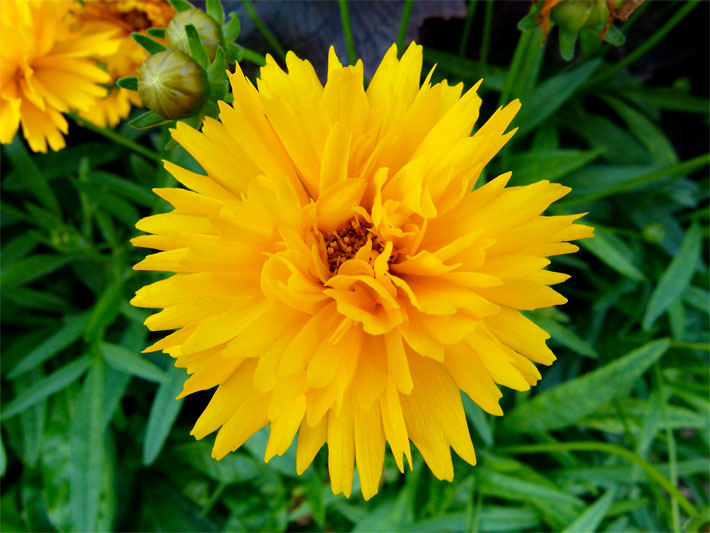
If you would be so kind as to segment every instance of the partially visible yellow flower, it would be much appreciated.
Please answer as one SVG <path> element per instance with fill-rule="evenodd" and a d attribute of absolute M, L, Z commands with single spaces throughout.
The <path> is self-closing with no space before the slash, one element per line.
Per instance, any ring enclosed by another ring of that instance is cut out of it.
<path fill-rule="evenodd" d="M 185 383 L 182 395 L 218 387 L 191 433 L 199 439 L 217 430 L 212 457 L 222 458 L 267 424 L 270 429 L 265 461 L 285 452 L 298 432 L 297 471 L 301 474 L 326 442 L 332 491 L 350 495 L 355 463 L 364 499 L 378 492 L 387 441 L 401 472 L 411 459 L 410 441 L 417 447 L 436 478 L 453 479 L 451 449 L 472 465 L 476 460 L 459 392 L 463 392 L 490 414 L 501 415 L 499 385 L 525 391 L 541 377 L 533 362 L 549 366 L 555 358 L 544 342 L 549 336 L 520 312 L 566 303 L 566 299 L 550 287 L 569 277 L 546 269 L 549 256 L 575 252 L 578 248 L 568 241 L 592 236 L 592 228 L 574 223 L 581 215 L 541 216 L 549 205 L 569 192 L 567 187 L 545 181 L 522 187 L 506 187 L 508 172 L 473 190 L 483 168 L 514 133 L 504 133 L 521 104 L 516 101 L 499 110 L 471 136 L 481 102 L 475 87 L 462 95 L 463 84 L 421 82 L 422 47 L 412 44 L 400 60 L 393 45 L 365 90 L 362 62 L 343 68 L 331 48 L 327 83 L 323 87 L 311 65 L 290 53 L 286 55 L 287 74 L 269 56 L 255 88 L 239 69 L 230 77 L 235 105 L 220 104 L 220 121 L 206 118 L 201 132 L 179 122 L 172 136 L 204 167 L 205 176 L 166 162 L 166 169 L 189 189 L 156 189 L 176 210 L 142 219 L 136 227 L 150 234 L 134 238 L 133 245 L 159 249 L 134 268 L 172 272 L 176 275 L 138 290 L 133 305 L 164 309 L 145 320 L 149 330 L 177 330 L 146 350 L 164 350 L 192 375 Z"/>
<path fill-rule="evenodd" d="M 108 96 L 98 101 L 91 109 L 81 112 L 80 116 L 93 123 L 103 127 L 114 126 L 129 115 L 131 106 L 141 106 L 141 100 L 137 92 L 115 87 L 115 80 L 124 77 L 135 76 L 148 53 L 129 36 L 133 32 L 143 32 L 150 27 L 165 27 L 174 15 L 175 11 L 166 0 L 85 0 L 82 4 L 76 3 L 75 16 L 81 26 L 90 31 L 116 31 L 122 42 L 116 52 L 102 60 L 111 78 Z"/>
<path fill-rule="evenodd" d="M 94 58 L 107 56 L 117 51 L 120 41 L 115 38 L 116 31 L 108 28 L 102 31 L 86 32 L 70 24 L 68 14 L 74 2 L 68 0 L 2 0 L 0 7 L 0 32 L 2 41 L 0 59 L 0 143 L 10 143 L 21 123 L 24 135 L 33 151 L 45 152 L 48 144 L 55 151 L 66 146 L 62 133 L 67 134 L 68 125 L 62 114 L 71 110 L 86 111 L 99 99 L 106 95 L 106 89 L 100 85 L 110 81 L 109 74 L 95 64 Z"/>

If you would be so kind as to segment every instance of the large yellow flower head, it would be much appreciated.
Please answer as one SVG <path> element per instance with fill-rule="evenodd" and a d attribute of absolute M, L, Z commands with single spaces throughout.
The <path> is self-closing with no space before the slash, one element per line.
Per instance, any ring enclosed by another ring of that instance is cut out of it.
<path fill-rule="evenodd" d="M 400 60 L 393 45 L 364 91 L 362 63 L 343 68 L 331 48 L 327 83 L 323 87 L 310 64 L 288 53 L 286 73 L 269 57 L 255 89 L 238 68 L 231 78 L 235 106 L 221 104 L 220 122 L 207 118 L 201 133 L 179 122 L 172 137 L 192 154 L 208 174 L 203 176 L 166 162 L 166 168 L 189 189 L 156 189 L 176 209 L 141 220 L 136 227 L 151 234 L 135 238 L 134 245 L 159 249 L 134 268 L 177 273 L 173 276 L 138 290 L 133 305 L 164 309 L 145 320 L 151 330 L 177 330 L 147 349 L 168 352 L 190 375 L 182 394 L 218 387 L 192 432 L 198 439 L 218 430 L 212 455 L 219 460 L 267 424 L 271 427 L 265 460 L 285 452 L 298 432 L 297 470 L 303 472 L 327 442 L 332 491 L 350 495 L 355 462 L 365 499 L 377 493 L 387 441 L 401 471 L 411 459 L 410 441 L 418 448 L 433 473 L 440 479 L 453 479 L 451 448 L 470 464 L 476 461 L 460 396 L 461 389 L 488 413 L 500 415 L 498 384 L 526 391 L 540 376 L 533 362 L 549 365 L 555 358 L 544 342 L 549 336 L 519 312 L 564 303 L 566 299 L 549 287 L 569 276 L 545 270 L 549 256 L 578 250 L 569 240 L 592 236 L 592 228 L 572 223 L 580 216 L 540 216 L 547 207 L 570 189 L 544 181 L 524 187 L 505 188 L 509 172 L 472 191 L 483 167 L 514 133 L 504 133 L 520 104 L 516 101 L 499 110 L 470 137 L 481 102 L 474 88 L 462 95 L 462 85 L 421 83 L 422 47 L 412 44 Z"/>
<path fill-rule="evenodd" d="M 47 144 L 55 151 L 66 146 L 62 133 L 67 134 L 68 125 L 62 114 L 71 110 L 85 111 L 106 94 L 106 88 L 100 85 L 110 82 L 110 75 L 97 65 L 93 58 L 104 57 L 114 53 L 120 44 L 113 30 L 88 32 L 72 23 L 69 12 L 73 4 L 71 0 L 2 0 L 0 8 L 0 33 L 2 37 L 0 56 L 0 141 L 5 144 L 11 142 L 21 123 L 24 135 L 33 151 L 46 152 Z"/>
<path fill-rule="evenodd" d="M 111 78 L 111 86 L 108 95 L 94 104 L 90 109 L 81 112 L 80 116 L 101 127 L 114 126 L 129 115 L 131 106 L 141 106 L 141 100 L 137 92 L 116 87 L 114 84 L 117 79 L 136 75 L 148 53 L 129 36 L 133 32 L 144 32 L 150 27 L 165 27 L 176 13 L 166 0 L 86 0 L 82 3 L 76 3 L 74 10 L 76 21 L 85 28 L 89 28 L 93 31 L 115 31 L 122 42 L 117 51 L 102 60 Z"/>

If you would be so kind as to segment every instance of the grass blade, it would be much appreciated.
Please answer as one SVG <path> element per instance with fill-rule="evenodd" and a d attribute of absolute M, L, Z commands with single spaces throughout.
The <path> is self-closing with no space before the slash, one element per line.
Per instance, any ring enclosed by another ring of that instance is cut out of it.
<path fill-rule="evenodd" d="M 628 248 L 601 229 L 597 227 L 595 230 L 595 238 L 579 241 L 579 245 L 594 255 L 614 270 L 635 281 L 643 281 L 645 278 L 644 274 L 627 258 L 625 253 Z"/>
<path fill-rule="evenodd" d="M 153 463 L 159 454 L 183 403 L 183 399 L 175 400 L 176 396 L 181 392 L 185 377 L 185 371 L 172 366 L 167 373 L 167 379 L 158 389 L 150 410 L 143 449 L 143 465 L 149 465 Z"/>
<path fill-rule="evenodd" d="M 109 343 L 100 343 L 100 350 L 103 357 L 110 366 L 117 370 L 152 381 L 159 383 L 164 383 L 167 379 L 166 373 L 156 365 L 147 360 L 144 356 L 139 355 L 121 346 Z"/>
<path fill-rule="evenodd" d="M 568 526 L 563 531 L 567 533 L 584 532 L 594 532 L 596 531 L 609 510 L 609 508 L 613 502 L 616 494 L 616 489 L 612 488 L 586 509 Z"/>

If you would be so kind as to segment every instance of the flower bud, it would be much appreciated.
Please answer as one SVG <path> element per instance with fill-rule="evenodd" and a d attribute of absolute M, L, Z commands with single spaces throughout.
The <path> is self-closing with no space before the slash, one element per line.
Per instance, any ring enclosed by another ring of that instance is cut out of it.
<path fill-rule="evenodd" d="M 190 56 L 190 50 L 188 38 L 184 28 L 188 24 L 193 24 L 205 48 L 207 54 L 210 61 L 214 59 L 216 52 L 218 46 L 222 44 L 222 37 L 221 28 L 215 20 L 200 9 L 194 8 L 177 13 L 170 22 L 166 29 L 165 39 L 169 48 L 177 48 Z"/>
<path fill-rule="evenodd" d="M 609 10 L 606 4 L 605 0 L 564 0 L 554 6 L 550 12 L 551 19 L 562 28 L 571 32 L 577 32 L 584 27 L 597 25 L 605 23 L 609 16 Z"/>
<path fill-rule="evenodd" d="M 209 94 L 209 87 L 206 71 L 194 60 L 182 52 L 175 49 L 170 49 L 148 56 L 141 67 L 137 79 L 138 91 L 145 106 L 156 113 L 168 119 L 177 119 L 186 118 L 197 113 L 206 101 Z"/>

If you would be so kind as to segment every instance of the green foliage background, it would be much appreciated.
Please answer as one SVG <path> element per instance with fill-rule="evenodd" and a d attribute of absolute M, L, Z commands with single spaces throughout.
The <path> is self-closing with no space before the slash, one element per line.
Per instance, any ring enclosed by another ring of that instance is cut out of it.
<path fill-rule="evenodd" d="M 512 531 L 623 531 L 708 530 L 709 401 L 708 153 L 694 153 L 682 160 L 660 121 L 665 117 L 681 117 L 682 123 L 707 128 L 708 100 L 689 91 L 682 79 L 661 87 L 645 85 L 633 75 L 633 65 L 693 10 L 697 2 L 647 3 L 620 29 L 632 36 L 638 19 L 665 8 L 656 32 L 612 62 L 609 46 L 583 34 L 580 52 L 572 63 L 547 61 L 539 30 L 522 31 L 506 65 L 487 62 L 494 1 L 473 2 L 461 38 L 463 51 L 468 40 L 482 40 L 476 58 L 425 48 L 425 62 L 438 64 L 436 76 L 469 85 L 484 77 L 482 96 L 488 107 L 518 97 L 523 103 L 516 136 L 486 170 L 487 177 L 512 169 L 514 185 L 546 178 L 573 187 L 573 192 L 553 207 L 552 213 L 590 212 L 585 220 L 596 227 L 596 239 L 582 242 L 579 254 L 554 260 L 555 268 L 573 274 L 561 291 L 571 299 L 567 306 L 530 315 L 549 332 L 558 359 L 531 393 L 504 392 L 504 418 L 490 417 L 464 397 L 479 464 L 474 468 L 457 459 L 453 483 L 436 481 L 417 454 L 413 471 L 401 476 L 388 456 L 379 495 L 364 503 L 356 486 L 350 500 L 330 493 L 324 449 L 304 476 L 295 475 L 295 447 L 266 465 L 262 459 L 268 434 L 263 430 L 219 463 L 210 458 L 211 437 L 196 443 L 188 432 L 211 393 L 174 401 L 186 376 L 167 356 L 139 353 L 149 342 L 144 313 L 127 304 L 135 290 L 158 277 L 130 270 L 146 253 L 129 245 L 138 218 L 167 208 L 149 189 L 176 184 L 159 163 L 162 158 L 199 170 L 181 147 L 168 148 L 168 129 L 80 132 L 67 149 L 46 155 L 29 153 L 19 136 L 2 150 L 2 411 L 0 528 L 4 531 L 98 530 L 183 531 L 321 530 Z M 471 34 L 473 16 L 483 18 L 482 35 Z M 343 16 L 349 55 L 354 54 L 347 19 Z M 405 1 L 402 24 L 405 30 L 410 3 Z M 260 56 L 249 51 L 244 57 L 258 62 Z"/>

